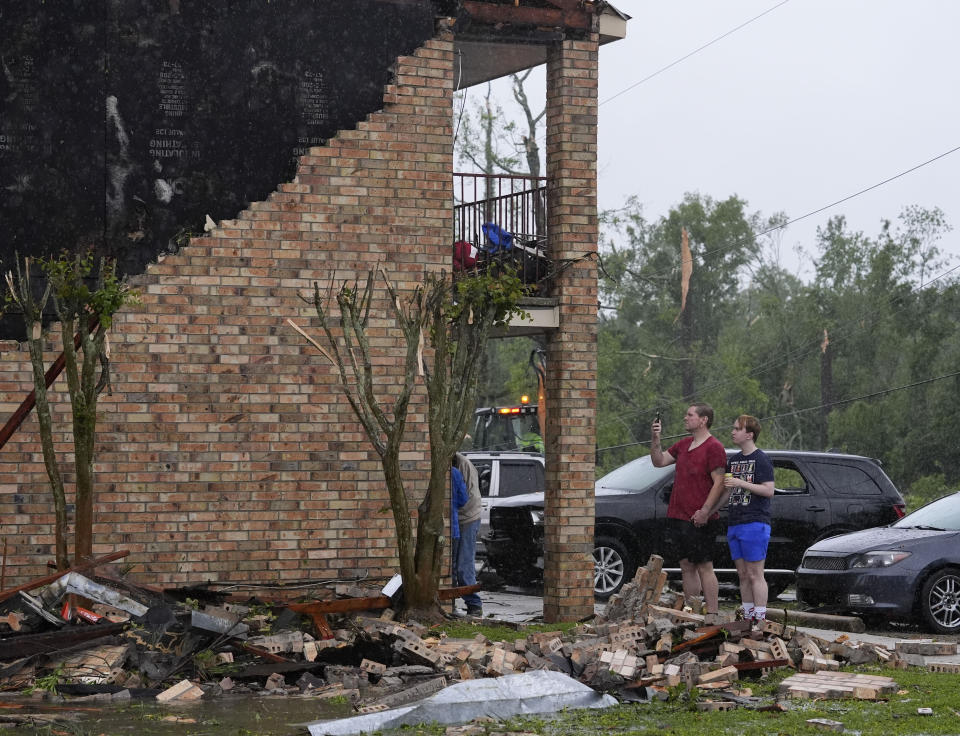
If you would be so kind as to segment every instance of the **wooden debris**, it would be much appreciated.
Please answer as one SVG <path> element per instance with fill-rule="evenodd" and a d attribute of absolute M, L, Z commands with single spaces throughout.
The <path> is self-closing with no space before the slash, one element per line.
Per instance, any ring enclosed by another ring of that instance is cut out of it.
<path fill-rule="evenodd" d="M 730 682 L 737 680 L 739 676 L 737 666 L 730 666 L 700 675 L 698 679 L 698 684 L 716 682 L 722 680 Z"/>
<path fill-rule="evenodd" d="M 200 687 L 189 680 L 185 679 L 155 696 L 158 702 L 185 701 L 192 701 L 200 699 L 203 695 L 203 691 Z"/>
<path fill-rule="evenodd" d="M 123 645 L 101 646 L 74 654 L 62 659 L 57 663 L 62 668 L 64 677 L 71 681 L 90 684 L 101 684 L 113 682 L 120 672 L 133 645 L 125 644 Z"/>

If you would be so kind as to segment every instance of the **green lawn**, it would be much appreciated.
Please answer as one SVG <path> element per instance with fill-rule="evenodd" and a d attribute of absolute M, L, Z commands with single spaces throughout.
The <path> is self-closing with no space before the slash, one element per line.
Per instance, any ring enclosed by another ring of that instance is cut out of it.
<path fill-rule="evenodd" d="M 515 718 L 506 722 L 477 724 L 476 736 L 507 732 L 534 734 L 541 736 L 590 736 L 602 734 L 667 734 L 679 736 L 714 736 L 720 734 L 735 736 L 772 736 L 834 732 L 807 723 L 808 719 L 819 718 L 843 723 L 845 733 L 861 736 L 882 736 L 960 734 L 960 674 L 929 673 L 919 669 L 901 670 L 861 667 L 846 670 L 894 678 L 900 691 L 881 701 L 839 700 L 782 700 L 784 712 L 762 712 L 742 708 L 718 712 L 699 712 L 688 692 L 681 687 L 672 690 L 670 701 L 638 704 L 624 704 L 610 709 L 566 711 L 545 716 Z M 753 696 L 763 698 L 764 704 L 773 704 L 780 681 L 795 671 L 783 669 L 764 680 L 741 683 L 752 688 Z M 438 736 L 446 732 L 446 726 L 428 725 L 389 731 L 384 734 Z M 918 715 L 917 708 L 931 708 L 934 715 Z M 704 699 L 716 696 L 694 692 L 695 696 Z"/>

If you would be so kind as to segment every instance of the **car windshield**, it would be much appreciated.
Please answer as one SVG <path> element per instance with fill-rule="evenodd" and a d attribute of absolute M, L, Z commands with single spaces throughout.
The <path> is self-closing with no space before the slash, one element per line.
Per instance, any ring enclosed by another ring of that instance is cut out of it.
<path fill-rule="evenodd" d="M 614 470 L 600 478 L 597 482 L 597 487 L 625 490 L 639 491 L 647 488 L 656 482 L 673 474 L 675 467 L 671 465 L 661 468 L 654 467 L 649 455 L 632 461 Z"/>
<path fill-rule="evenodd" d="M 921 528 L 951 531 L 960 531 L 960 492 L 941 498 L 924 506 L 894 523 L 892 526 L 900 528 Z"/>

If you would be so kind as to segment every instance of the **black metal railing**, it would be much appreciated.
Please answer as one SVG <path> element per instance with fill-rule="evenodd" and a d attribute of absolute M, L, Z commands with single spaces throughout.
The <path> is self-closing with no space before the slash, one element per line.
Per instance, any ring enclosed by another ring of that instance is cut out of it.
<path fill-rule="evenodd" d="M 455 215 L 454 232 L 454 271 L 473 268 L 482 269 L 495 265 L 513 265 L 535 296 L 549 296 L 551 265 L 547 249 L 546 210 L 546 177 L 455 173 L 454 178 Z"/>

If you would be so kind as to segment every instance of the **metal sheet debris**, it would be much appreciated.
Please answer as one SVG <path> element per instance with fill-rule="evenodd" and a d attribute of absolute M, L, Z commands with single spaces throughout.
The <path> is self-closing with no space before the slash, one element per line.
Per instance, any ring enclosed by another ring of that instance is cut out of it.
<path fill-rule="evenodd" d="M 563 673 L 548 671 L 534 671 L 514 675 L 465 681 L 455 684 L 424 700 L 404 707 L 342 719 L 316 722 L 305 724 L 312 736 L 345 736 L 427 722 L 448 723 L 467 722 L 479 717 L 503 719 L 522 714 L 556 712 L 564 708 L 604 708 L 617 705 L 618 701 L 611 696 L 601 694 Z"/>
<path fill-rule="evenodd" d="M 142 616 L 148 611 L 148 607 L 103 585 L 95 582 L 76 572 L 70 572 L 47 587 L 42 596 L 45 602 L 58 599 L 65 593 L 73 593 L 125 611 L 137 617 Z"/>

